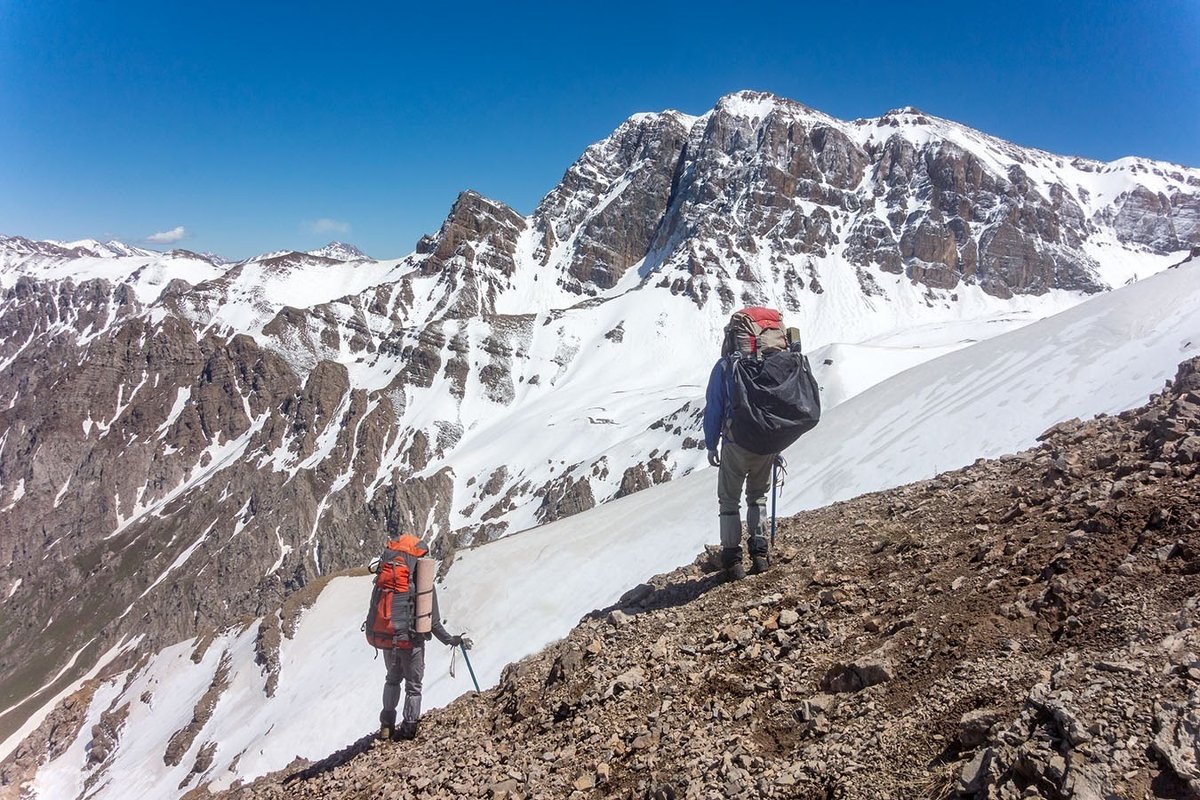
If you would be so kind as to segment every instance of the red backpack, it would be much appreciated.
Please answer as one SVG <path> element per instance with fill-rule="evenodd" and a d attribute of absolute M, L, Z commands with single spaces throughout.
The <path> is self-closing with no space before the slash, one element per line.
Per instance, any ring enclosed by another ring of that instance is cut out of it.
<path fill-rule="evenodd" d="M 368 642 L 378 649 L 411 648 L 414 635 L 416 585 L 414 578 L 417 560 L 428 553 L 416 536 L 406 534 L 388 543 L 380 557 L 367 617 L 363 626 Z"/>
<path fill-rule="evenodd" d="M 722 348 L 722 356 L 726 357 L 736 352 L 745 357 L 761 359 L 770 354 L 786 350 L 789 345 L 788 335 L 783 328 L 780 312 L 774 309 L 763 307 L 748 307 L 734 313 L 725 329 L 725 337 Z"/>

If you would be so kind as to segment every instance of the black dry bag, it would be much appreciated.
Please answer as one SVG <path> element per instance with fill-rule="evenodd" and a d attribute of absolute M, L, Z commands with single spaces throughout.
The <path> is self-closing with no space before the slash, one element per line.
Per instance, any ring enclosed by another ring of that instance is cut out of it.
<path fill-rule="evenodd" d="M 780 453 L 817 424 L 820 417 L 820 402 L 819 389 L 806 357 L 795 347 L 772 354 L 761 361 L 731 356 L 727 365 L 732 372 L 730 384 L 729 436 L 736 444 L 757 454 L 768 455 Z"/>

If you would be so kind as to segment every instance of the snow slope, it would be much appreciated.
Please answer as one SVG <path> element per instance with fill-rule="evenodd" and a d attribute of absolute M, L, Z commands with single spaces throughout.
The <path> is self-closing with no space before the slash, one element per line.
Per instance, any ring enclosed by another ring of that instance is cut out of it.
<path fill-rule="evenodd" d="M 677 412 L 694 413 L 702 407 L 703 386 L 719 348 L 725 316 L 706 315 L 698 320 L 694 303 L 686 296 L 646 291 L 633 291 L 538 318 L 523 349 L 528 359 L 514 375 L 514 401 L 506 405 L 495 404 L 479 386 L 468 384 L 464 398 L 454 398 L 448 381 L 438 377 L 428 391 L 410 400 L 404 425 L 431 430 L 450 408 L 464 432 L 452 451 L 430 461 L 421 474 L 431 475 L 449 465 L 455 477 L 453 528 L 476 520 L 488 499 L 480 493 L 497 464 L 496 452 L 511 453 L 505 485 L 496 495 L 527 481 L 536 486 L 560 476 L 587 477 L 598 501 L 608 500 L 619 486 L 624 468 L 657 449 L 679 475 L 705 463 L 702 450 L 680 450 L 676 439 L 648 426 Z M 798 324 L 815 368 L 824 373 L 824 359 L 833 357 L 838 372 L 827 388 L 829 407 L 881 378 L 973 341 L 1040 319 L 1080 302 L 1080 294 L 1058 291 L 1000 301 L 975 286 L 960 288 L 957 302 L 928 304 L 922 288 L 899 276 L 882 275 L 879 282 L 888 291 L 888 302 L 874 304 L 855 289 L 853 272 L 834 260 L 819 267 L 827 292 L 803 295 L 787 318 Z M 522 503 L 498 517 L 515 532 L 537 525 L 538 503 Z M 443 327 L 447 338 L 482 325 L 447 323 Z M 468 335 L 476 353 L 486 337 L 486 329 Z M 765 303 L 785 308 L 782 296 L 767 296 Z M 613 342 L 610 333 L 620 327 L 624 342 Z M 823 348 L 837 344 L 836 358 Z M 859 348 L 882 348 L 863 355 Z M 608 478 L 596 476 L 608 466 Z"/>
<path fill-rule="evenodd" d="M 910 481 L 1033 445 L 1038 434 L 1060 419 L 1119 411 L 1138 404 L 1173 374 L 1179 361 L 1200 354 L 1200 266 L 1193 262 L 1091 300 L 1049 318 L 978 343 L 949 342 L 935 330 L 926 331 L 931 347 L 959 348 L 894 375 L 829 410 L 821 424 L 786 453 L 791 466 L 779 498 L 782 515 Z M 187 642 L 157 654 L 141 671 L 112 678 L 97 692 L 78 740 L 41 770 L 30 788 L 38 798 L 79 796 L 87 773 L 84 747 L 105 708 L 130 703 L 121 746 L 91 797 L 177 796 L 201 746 L 215 742 L 212 765 L 202 778 L 220 787 L 285 766 L 295 755 L 318 759 L 354 741 L 374 726 L 384 670 L 358 632 L 370 579 L 342 577 L 333 579 L 281 649 L 282 666 L 276 696 L 266 699 L 253 649 L 255 626 L 231 631 L 212 643 L 198 663 L 186 657 L 195 643 Z M 460 553 L 439 590 L 449 629 L 466 629 L 477 643 L 471 660 L 482 685 L 495 685 L 502 667 L 562 636 L 587 612 L 607 606 L 644 579 L 690 562 L 705 544 L 716 541 L 714 471 L 704 470 L 560 521 Z M 190 721 L 194 704 L 208 687 L 224 652 L 228 652 L 229 682 L 208 721 L 177 768 L 164 765 L 161 744 Z M 443 705 L 471 688 L 461 663 L 456 678 L 447 674 L 450 652 L 435 643 L 429 648 L 425 708 Z M 864 376 L 875 363 L 883 372 L 899 339 L 859 348 L 853 357 Z M 16 745 L 16 736 L 0 746 L 0 756 Z"/>

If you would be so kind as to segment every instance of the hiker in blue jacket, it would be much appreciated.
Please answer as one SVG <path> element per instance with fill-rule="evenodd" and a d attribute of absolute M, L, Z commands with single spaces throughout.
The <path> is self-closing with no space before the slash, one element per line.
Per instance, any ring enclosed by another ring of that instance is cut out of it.
<path fill-rule="evenodd" d="M 762 523 L 775 455 L 759 455 L 740 446 L 731 439 L 728 427 L 730 406 L 732 371 L 728 358 L 723 356 L 713 367 L 707 387 L 704 420 L 705 441 L 710 465 L 719 468 L 717 493 L 718 497 L 722 565 L 728 580 L 738 580 L 746 575 L 742 562 L 740 500 L 744 485 L 747 508 L 746 517 L 751 571 L 754 575 L 765 570 L 769 563 L 769 543 L 763 534 Z"/>

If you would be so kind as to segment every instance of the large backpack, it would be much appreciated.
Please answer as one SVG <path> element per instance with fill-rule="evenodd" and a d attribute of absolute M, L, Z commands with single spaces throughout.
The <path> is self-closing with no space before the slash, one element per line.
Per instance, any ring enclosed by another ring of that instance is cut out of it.
<path fill-rule="evenodd" d="M 744 308 L 734 313 L 725 329 L 725 336 L 722 348 L 722 356 L 727 357 L 735 353 L 740 353 L 745 356 L 761 359 L 772 353 L 785 350 L 789 345 L 788 337 L 783 327 L 780 312 L 774 309 L 756 306 Z"/>
<path fill-rule="evenodd" d="M 417 560 L 427 552 L 415 535 L 405 535 L 396 540 L 389 541 L 379 560 L 368 612 L 363 628 L 369 643 L 379 649 L 411 648 L 414 636 L 416 588 L 415 576 Z"/>
<path fill-rule="evenodd" d="M 725 435 L 741 447 L 761 455 L 777 455 L 818 424 L 820 417 L 819 388 L 807 359 L 801 351 L 798 333 L 785 332 L 778 311 L 754 306 L 735 313 L 726 329 L 725 357 L 729 392 L 729 406 L 725 423 Z"/>

